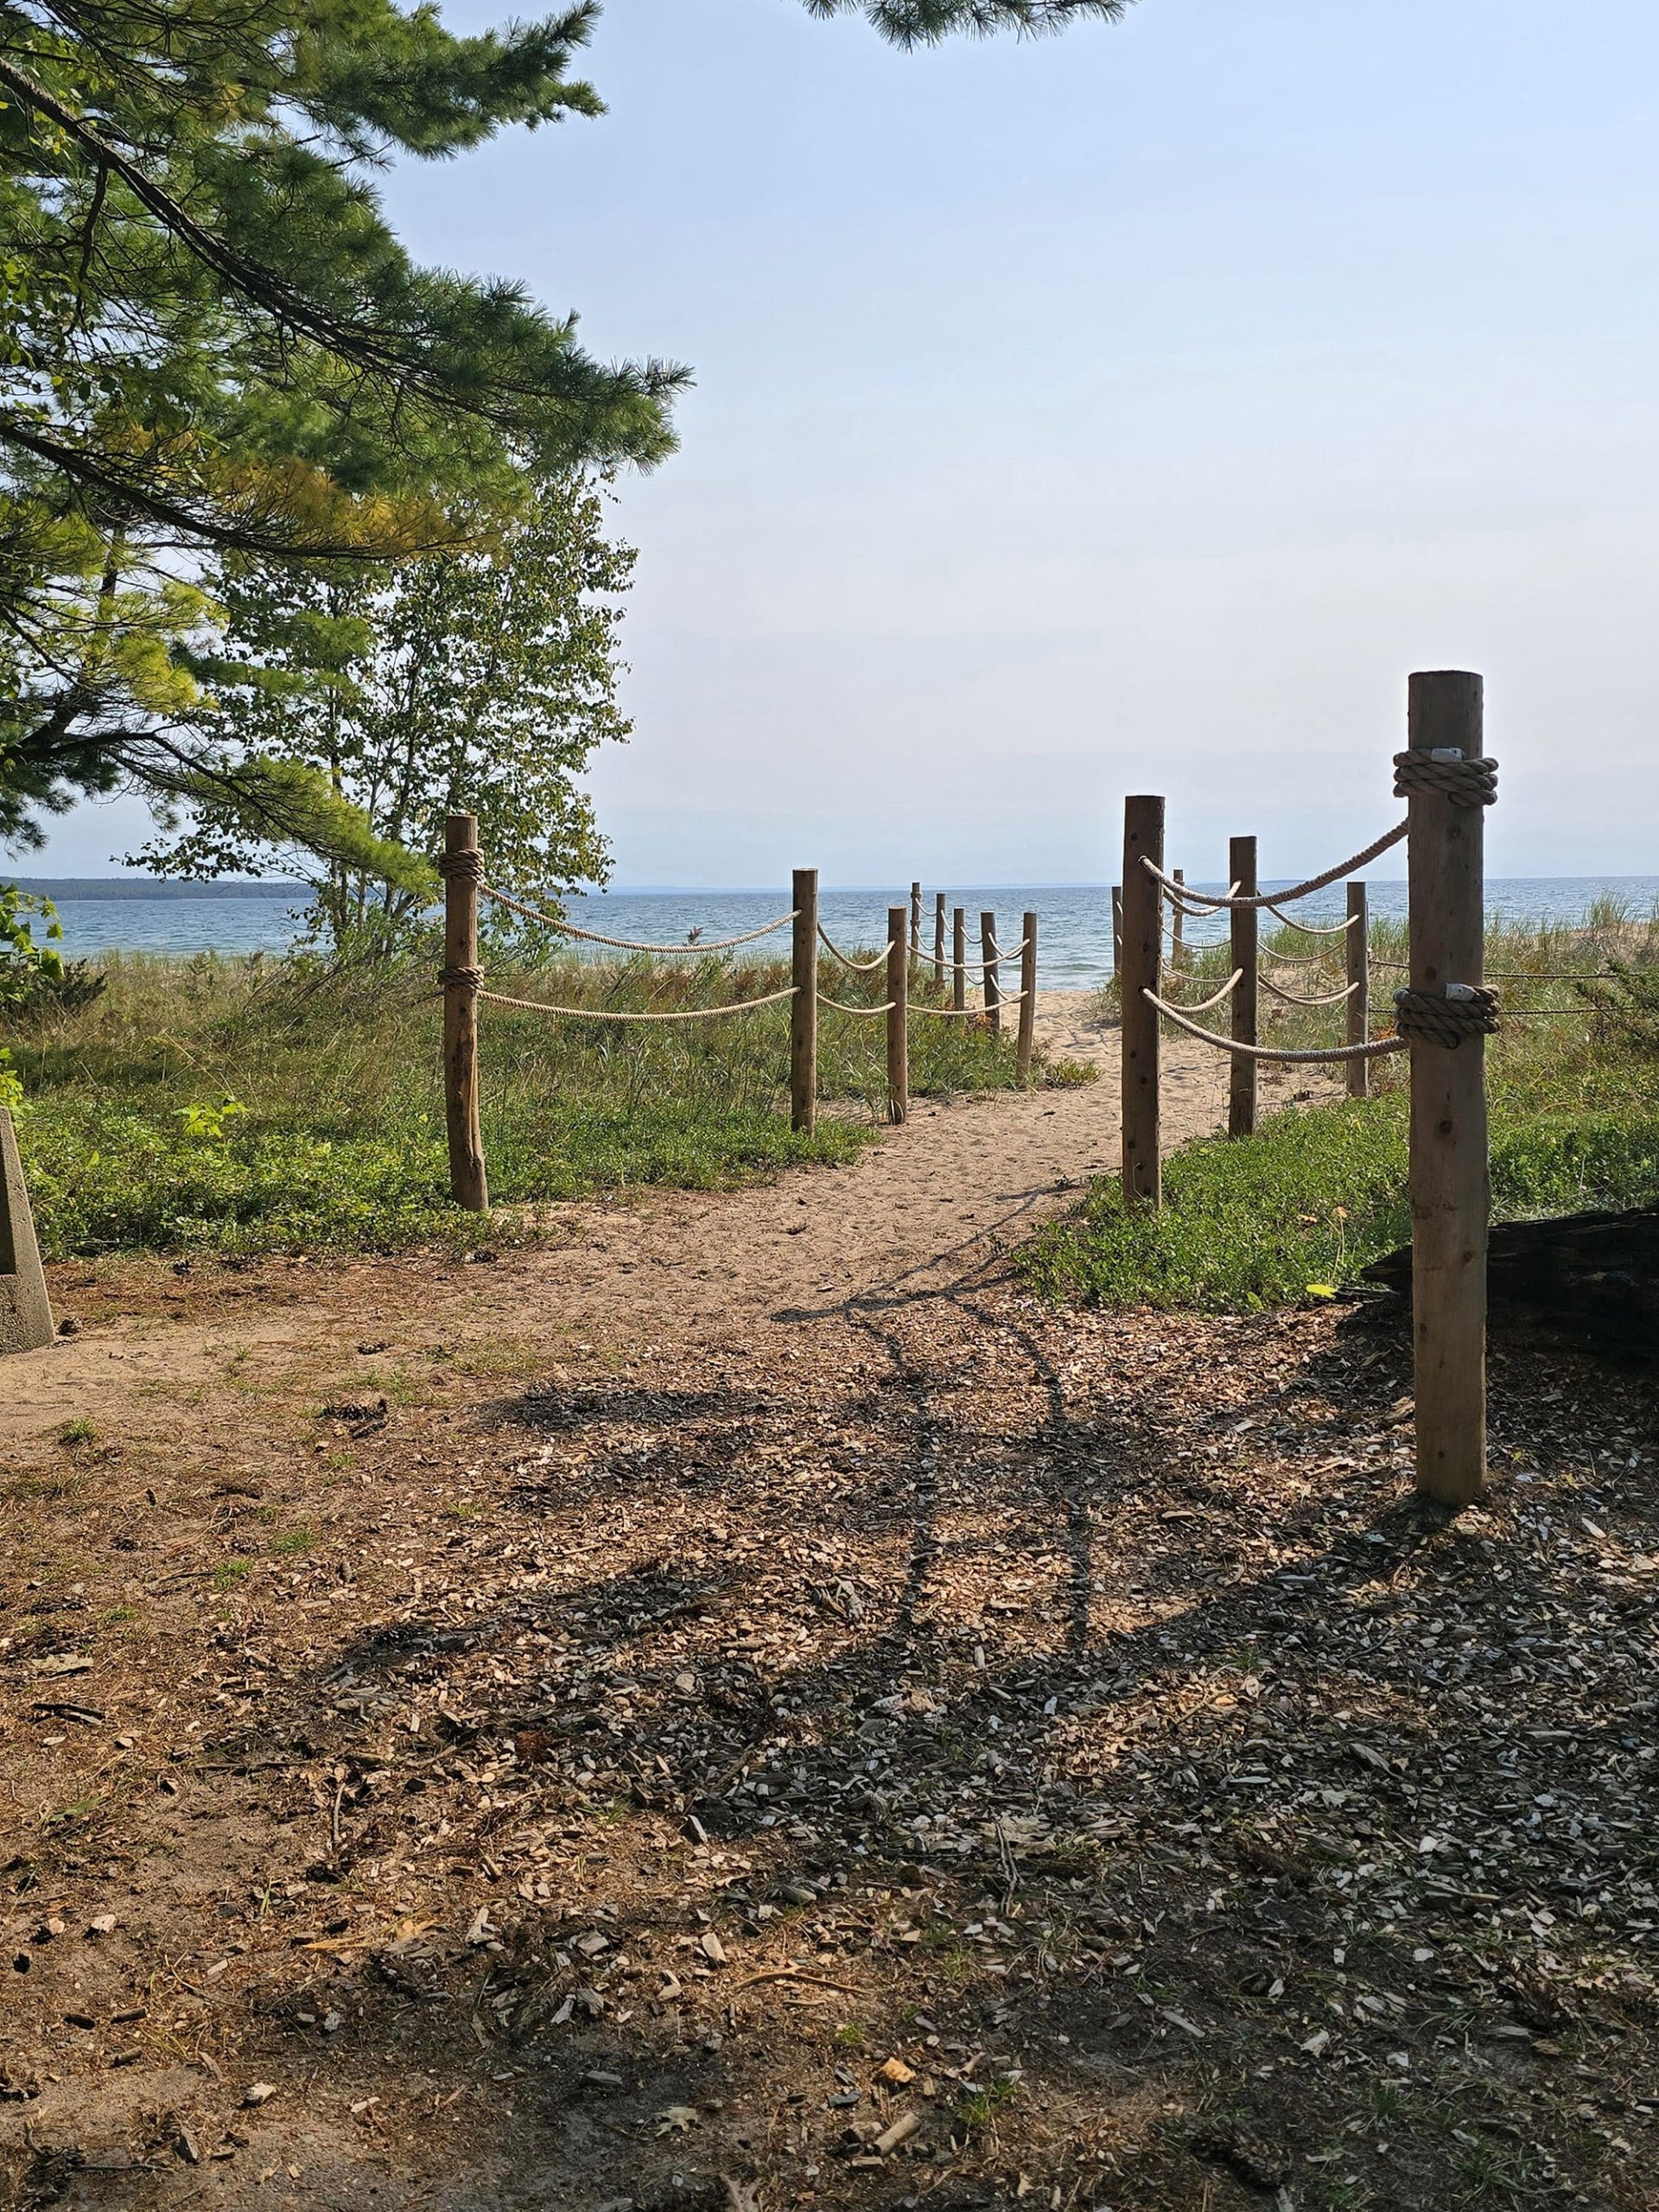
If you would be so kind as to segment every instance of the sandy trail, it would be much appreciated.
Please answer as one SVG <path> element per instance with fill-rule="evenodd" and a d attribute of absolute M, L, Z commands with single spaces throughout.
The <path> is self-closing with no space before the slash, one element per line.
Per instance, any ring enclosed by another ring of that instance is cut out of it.
<path fill-rule="evenodd" d="M 80 1325 L 47 1356 L 8 1364 L 0 1436 L 16 1450 L 39 1449 L 71 1415 L 118 1425 L 131 1441 L 163 1440 L 182 1405 L 213 1423 L 216 1390 L 232 1379 L 245 1424 L 257 1395 L 361 1376 L 359 1339 L 385 1338 L 392 1352 L 439 1332 L 451 1348 L 490 1347 L 505 1372 L 548 1363 L 617 1364 L 641 1346 L 713 1345 L 857 1302 L 902 1301 L 938 1292 L 978 1270 L 1088 1179 L 1118 1166 L 1117 1028 L 1095 1017 L 1091 993 L 1049 991 L 1039 995 L 1037 1033 L 1054 1055 L 1098 1065 L 1098 1083 L 944 1103 L 915 1101 L 908 1124 L 844 1167 L 796 1169 L 771 1184 L 732 1192 L 650 1192 L 558 1211 L 545 1240 L 484 1267 L 410 1255 L 328 1262 L 271 1260 L 233 1274 L 209 1262 L 181 1277 L 162 1262 L 68 1265 L 54 1270 L 57 1306 Z M 1183 1039 L 1165 1044 L 1164 1133 L 1167 1148 L 1214 1128 L 1225 1112 L 1225 1062 Z"/>

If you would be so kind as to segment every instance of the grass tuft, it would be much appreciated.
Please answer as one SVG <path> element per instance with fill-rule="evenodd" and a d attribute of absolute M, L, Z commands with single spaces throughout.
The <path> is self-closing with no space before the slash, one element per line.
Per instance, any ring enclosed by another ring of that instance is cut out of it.
<path fill-rule="evenodd" d="M 1371 1099 L 1281 1112 L 1244 1142 L 1214 1136 L 1187 1146 L 1166 1162 L 1160 1214 L 1125 1207 L 1116 1179 L 1094 1184 L 1077 1211 L 1036 1238 L 1024 1262 L 1033 1281 L 1052 1295 L 1108 1305 L 1243 1312 L 1303 1300 L 1319 1286 L 1341 1285 L 1410 1236 L 1407 1176 L 1408 1100 L 1397 1060 L 1391 1087 Z M 1487 967 L 1503 975 L 1505 1004 L 1547 1009 L 1547 1019 L 1511 1020 L 1489 1052 L 1493 1211 L 1501 1219 L 1659 1203 L 1659 1090 L 1655 1050 L 1639 1020 L 1611 1018 L 1573 985 L 1548 979 L 1619 961 L 1632 976 L 1659 974 L 1659 930 L 1611 907 L 1592 913 L 1583 930 L 1501 928 L 1489 933 Z M 1265 1041 L 1297 1046 L 1332 1041 L 1339 1009 L 1287 1011 L 1270 1022 Z M 1373 927 L 1373 953 L 1404 959 L 1405 944 L 1393 925 Z M 1224 978 L 1219 950 L 1206 947 L 1200 959 Z M 1619 1009 L 1644 997 L 1640 986 L 1619 998 Z"/>
<path fill-rule="evenodd" d="M 88 1003 L 16 1016 L 8 1039 L 25 1094 L 18 1129 L 43 1243 L 53 1256 L 126 1250 L 388 1249 L 431 1240 L 474 1240 L 479 1224 L 450 1204 L 439 1076 L 440 1003 L 427 969 L 413 966 L 321 973 L 313 966 L 205 955 L 183 962 L 112 955 L 102 966 L 106 988 Z M 664 1025 L 550 1019 L 486 1005 L 482 1011 L 481 1088 L 485 1145 L 495 1205 L 521 1210 L 645 1185 L 715 1189 L 766 1177 L 796 1161 L 848 1161 L 881 1128 L 885 1094 L 884 1022 L 823 1011 L 819 1064 L 825 1108 L 812 1137 L 792 1134 L 787 1120 L 787 1007 L 782 1004 L 719 1020 Z M 552 1002 L 620 1012 L 712 1004 L 763 995 L 789 980 L 783 964 L 709 958 L 658 968 L 638 958 L 609 967 L 563 958 L 532 975 L 499 975 L 503 988 Z M 1014 1087 L 1014 1042 L 982 1025 L 921 1019 L 912 1025 L 911 1085 L 918 1097 Z M 847 976 L 832 988 L 850 1003 L 874 1003 L 872 979 Z M 925 977 L 916 989 L 923 1003 L 941 998 Z M 490 1233 L 511 1234 L 511 1212 Z"/>

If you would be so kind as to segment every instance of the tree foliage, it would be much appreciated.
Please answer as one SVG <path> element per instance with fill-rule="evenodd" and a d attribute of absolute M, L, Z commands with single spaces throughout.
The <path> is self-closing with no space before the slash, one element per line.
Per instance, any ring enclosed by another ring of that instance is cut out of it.
<path fill-rule="evenodd" d="M 667 404 L 682 372 L 660 364 L 605 365 L 578 345 L 573 319 L 549 315 L 512 283 L 474 281 L 415 264 L 383 220 L 372 171 L 392 153 L 442 159 L 504 128 L 599 112 L 598 99 L 570 67 L 594 19 L 592 5 L 474 38 L 449 35 L 432 9 L 364 0 L 0 0 L 0 834 L 28 838 L 38 813 L 128 781 L 178 800 L 231 772 L 211 742 L 211 704 L 196 669 L 213 649 L 214 565 L 221 556 L 385 563 L 464 541 L 522 495 L 525 478 L 585 462 L 652 461 L 670 448 Z M 345 831 L 344 817 L 296 777 L 241 777 L 240 800 L 251 830 Z"/>
<path fill-rule="evenodd" d="M 226 628 L 208 668 L 235 772 L 192 791 L 143 859 L 160 871 L 198 876 L 285 866 L 314 887 L 317 925 L 333 944 L 383 944 L 423 907 L 436 887 L 429 868 L 408 858 L 441 847 L 444 815 L 462 808 L 477 813 L 492 880 L 545 900 L 578 882 L 602 880 L 608 863 L 589 802 L 575 780 L 598 746 L 628 732 L 615 702 L 617 598 L 628 586 L 633 553 L 604 538 L 601 493 L 591 480 L 565 476 L 539 487 L 523 512 L 468 547 L 406 560 L 385 576 L 347 562 L 307 568 L 244 556 L 228 563 L 222 595 Z M 360 845 L 319 836 L 315 823 L 284 839 L 244 804 L 244 773 L 298 776 L 360 826 Z"/>
<path fill-rule="evenodd" d="M 823 18 L 860 14 L 889 41 L 905 48 L 937 43 L 955 34 L 987 36 L 1010 30 L 1027 37 L 1056 33 L 1087 19 L 1116 22 L 1126 14 L 1132 0 L 804 0 L 810 14 Z"/>
<path fill-rule="evenodd" d="M 295 771 L 259 775 L 244 753 L 215 748 L 213 700 L 200 671 L 213 658 L 219 563 L 393 563 L 474 539 L 532 483 L 573 467 L 653 462 L 671 448 L 668 407 L 684 372 L 665 363 L 604 364 L 578 344 L 574 317 L 549 313 L 512 281 L 475 279 L 415 263 L 383 218 L 373 175 L 391 158 L 449 159 L 511 126 L 537 127 L 602 111 L 574 63 L 597 21 L 598 0 L 574 0 L 544 19 L 464 36 L 445 30 L 433 5 L 350 0 L 0 0 L 0 838 L 36 842 L 41 814 L 126 783 L 175 804 L 199 801 L 206 780 L 240 808 L 250 838 L 317 836 L 344 867 L 366 849 L 330 795 Z M 860 12 L 881 35 L 911 47 L 959 32 L 1039 32 L 1121 14 L 1126 0 L 804 0 L 820 16 Z"/>

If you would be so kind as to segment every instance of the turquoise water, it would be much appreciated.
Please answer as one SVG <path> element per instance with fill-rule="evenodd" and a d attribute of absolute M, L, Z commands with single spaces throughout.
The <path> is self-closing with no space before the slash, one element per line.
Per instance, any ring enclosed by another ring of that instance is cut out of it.
<path fill-rule="evenodd" d="M 304 893 L 296 886 L 250 895 L 223 886 L 209 895 L 193 896 L 182 887 L 157 897 L 147 885 L 124 897 L 63 895 L 57 900 L 68 954 L 85 957 L 114 950 L 165 954 L 282 952 L 296 935 Z M 947 887 L 948 902 L 967 909 L 970 959 L 977 950 L 981 910 L 995 911 L 1001 940 L 1010 947 L 1019 942 L 1022 911 L 1039 912 L 1039 982 L 1046 988 L 1091 988 L 1106 979 L 1111 969 L 1109 889 L 1101 885 L 1044 885 L 1027 887 Z M 609 935 L 671 944 L 683 942 L 693 929 L 709 940 L 740 934 L 788 908 L 789 895 L 783 891 L 616 892 L 569 900 L 569 919 Z M 1615 898 L 1644 916 L 1659 903 L 1659 876 L 1492 880 L 1486 886 L 1489 911 L 1507 918 L 1570 922 L 1581 918 L 1597 898 Z M 823 893 L 820 914 L 824 930 L 847 950 L 883 942 L 887 906 L 908 899 L 908 886 Z M 1397 878 L 1369 884 L 1373 913 L 1403 916 L 1406 884 Z M 1340 919 L 1344 910 L 1343 886 L 1306 900 L 1298 913 L 1313 922 Z M 923 945 L 931 951 L 935 886 L 924 892 Z M 1224 936 L 1225 921 L 1189 921 L 1191 937 Z M 785 947 L 786 934 L 754 948 Z M 1196 893 L 1225 886 L 1193 884 Z"/>

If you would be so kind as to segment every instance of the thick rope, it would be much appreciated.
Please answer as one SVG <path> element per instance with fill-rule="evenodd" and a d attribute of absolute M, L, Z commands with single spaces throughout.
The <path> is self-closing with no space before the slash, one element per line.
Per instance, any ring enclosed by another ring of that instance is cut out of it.
<path fill-rule="evenodd" d="M 556 933 L 621 950 L 686 957 L 703 955 L 728 950 L 775 933 L 796 918 L 795 909 L 751 931 L 723 940 L 707 943 L 658 944 L 620 939 L 586 930 L 531 907 L 486 883 L 480 882 L 481 895 Z"/>
<path fill-rule="evenodd" d="M 1496 1033 L 1499 1028 L 1497 993 L 1484 987 L 1452 985 L 1440 990 L 1400 989 L 1394 994 L 1397 1033 L 1413 1042 L 1435 1042 L 1453 1050 L 1466 1038 Z"/>
<path fill-rule="evenodd" d="M 1224 897 L 1213 902 L 1205 900 L 1194 904 L 1194 896 L 1184 885 L 1172 889 L 1170 903 L 1184 913 L 1201 917 L 1219 912 L 1240 888 L 1236 881 L 1230 884 Z M 1173 878 L 1160 877 L 1167 889 L 1173 884 Z M 1121 906 L 1121 893 L 1116 904 Z"/>
<path fill-rule="evenodd" d="M 1576 982 L 1615 979 L 1618 971 L 1611 970 L 1573 972 L 1531 971 L 1484 971 L 1484 981 L 1506 981 L 1527 982 Z M 1399 972 L 1409 973 L 1408 963 L 1373 957 L 1373 965 Z"/>
<path fill-rule="evenodd" d="M 893 947 L 891 943 L 884 947 L 873 959 L 862 963 L 855 961 L 836 945 L 820 925 L 818 928 L 818 936 L 824 946 L 842 966 L 854 972 L 870 972 L 882 966 Z"/>
<path fill-rule="evenodd" d="M 482 855 L 475 849 L 442 855 L 436 861 L 436 871 L 442 880 L 481 881 L 482 868 Z"/>
<path fill-rule="evenodd" d="M 1265 910 L 1272 913 L 1286 926 L 1302 934 L 1312 936 L 1343 936 L 1359 921 L 1357 915 L 1349 917 L 1340 923 L 1331 925 L 1307 925 L 1281 912 L 1279 906 L 1271 900 L 1263 900 Z"/>
<path fill-rule="evenodd" d="M 1259 958 L 1261 966 L 1302 968 L 1326 965 L 1339 955 L 1342 948 L 1330 948 L 1324 951 L 1307 956 L 1288 956 L 1272 950 L 1262 950 Z"/>
<path fill-rule="evenodd" d="M 1455 805 L 1468 808 L 1493 804 L 1496 799 L 1498 764 L 1494 758 L 1464 754 L 1455 749 L 1412 748 L 1394 756 L 1395 797 L 1441 796 Z"/>
<path fill-rule="evenodd" d="M 1290 1006 L 1317 1007 L 1336 1003 L 1351 996 L 1359 987 L 1357 982 L 1351 982 L 1342 988 L 1327 994 L 1311 996 L 1299 996 L 1285 992 L 1263 976 L 1258 978 L 1262 988 L 1280 1001 Z"/>
<path fill-rule="evenodd" d="M 438 969 L 438 982 L 443 986 L 457 986 L 476 991 L 481 986 L 483 980 L 483 970 L 477 967 L 454 968 L 446 965 Z"/>
<path fill-rule="evenodd" d="M 493 1003 L 550 1015 L 598 1020 L 639 1022 L 670 1022 L 716 1017 L 764 1007 L 796 995 L 792 986 L 749 1001 L 713 1007 L 667 1011 L 635 1011 L 589 1007 L 569 1007 L 480 988 L 478 997 Z"/>
<path fill-rule="evenodd" d="M 822 994 L 817 994 L 817 1002 L 836 1011 L 855 1016 L 871 1016 L 883 1014 L 892 1009 L 898 1001 L 891 1001 L 871 1006 L 854 1006 L 837 1001 Z"/>
<path fill-rule="evenodd" d="M 1404 839 L 1409 828 L 1408 819 L 1402 822 L 1360 852 L 1313 879 L 1271 895 L 1244 897 L 1230 895 L 1211 901 L 1211 909 L 1258 909 L 1273 906 L 1274 899 L 1286 904 L 1306 897 L 1350 874 Z M 1141 856 L 1141 864 L 1167 892 L 1175 893 L 1179 887 L 1145 855 Z"/>
<path fill-rule="evenodd" d="M 1150 990 L 1143 988 L 1142 995 L 1179 1027 L 1218 1050 L 1245 1058 L 1285 1063 L 1324 1063 L 1381 1056 L 1406 1049 L 1407 1039 L 1400 1035 L 1340 1048 L 1294 1051 L 1248 1045 L 1218 1035 L 1187 1020 L 1180 1011 L 1168 1005 Z"/>
<path fill-rule="evenodd" d="M 1192 1014 L 1202 1013 L 1217 1005 L 1230 995 L 1243 978 L 1244 971 L 1237 968 L 1225 983 L 1210 997 L 1184 1008 L 1185 1012 Z"/>
<path fill-rule="evenodd" d="M 912 1002 L 908 1005 L 908 1013 L 912 1015 L 925 1015 L 945 1019 L 972 1020 L 981 1018 L 983 1009 L 973 1007 L 943 1007 L 923 1005 Z"/>

